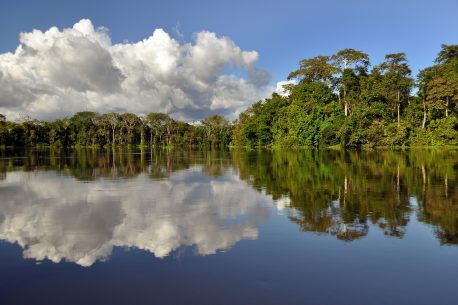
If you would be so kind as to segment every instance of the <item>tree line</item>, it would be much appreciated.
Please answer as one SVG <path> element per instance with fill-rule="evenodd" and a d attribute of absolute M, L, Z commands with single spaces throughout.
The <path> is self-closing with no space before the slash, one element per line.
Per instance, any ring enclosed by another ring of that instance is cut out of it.
<path fill-rule="evenodd" d="M 344 49 L 331 56 L 320 56 L 300 61 L 299 69 L 290 73 L 288 78 L 295 82 L 284 87 L 290 92 L 289 96 L 274 94 L 269 98 L 256 103 L 240 115 L 234 128 L 233 143 L 242 146 L 325 146 L 340 145 L 346 147 L 458 145 L 458 45 L 443 45 L 433 65 L 420 71 L 415 80 L 412 76 L 405 53 L 386 54 L 383 62 L 371 68 L 369 56 L 365 53 L 354 49 Z"/>
<path fill-rule="evenodd" d="M 212 115 L 197 124 L 189 124 L 172 118 L 166 114 L 160 113 L 151 113 L 141 116 L 131 113 L 113 113 L 101 114 L 93 112 L 78 112 L 74 116 L 50 122 L 44 121 L 25 119 L 19 122 L 6 121 L 6 117 L 0 114 L 0 145 L 7 146 L 48 146 L 59 147 L 95 147 L 129 145 L 153 146 L 157 147 L 186 145 L 195 146 L 205 146 L 220 147 L 229 145 L 231 141 L 232 129 L 230 122 L 220 115 Z"/>
<path fill-rule="evenodd" d="M 72 117 L 50 122 L 27 119 L 16 122 L 7 121 L 4 115 L 0 115 L 0 146 L 31 146 L 44 145 L 68 147 L 77 147 L 126 145 L 175 146 L 181 145 L 218 147 L 231 145 L 242 146 L 314 147 L 339 145 L 346 147 L 409 146 L 444 145 L 458 145 L 458 45 L 442 45 L 433 65 L 424 69 L 414 79 L 405 53 L 387 54 L 383 62 L 372 67 L 367 53 L 352 49 L 344 49 L 331 56 L 318 56 L 300 61 L 298 70 L 289 73 L 288 80 L 295 81 L 284 87 L 289 94 L 285 96 L 273 93 L 271 97 L 255 103 L 232 122 L 219 115 L 209 116 L 199 124 L 188 124 L 161 113 L 152 113 L 142 116 L 131 113 L 120 114 L 116 113 L 99 114 L 94 112 L 78 112 Z"/>

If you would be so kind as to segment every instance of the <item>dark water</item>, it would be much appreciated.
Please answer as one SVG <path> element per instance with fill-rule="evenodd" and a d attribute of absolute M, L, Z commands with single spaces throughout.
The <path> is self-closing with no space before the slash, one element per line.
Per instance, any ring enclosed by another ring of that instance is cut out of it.
<path fill-rule="evenodd" d="M 322 151 L 277 152 L 261 151 L 227 151 L 211 152 L 165 151 L 143 152 L 81 150 L 71 151 L 0 151 L 0 304 L 458 304 L 458 152 L 430 150 L 359 152 Z"/>

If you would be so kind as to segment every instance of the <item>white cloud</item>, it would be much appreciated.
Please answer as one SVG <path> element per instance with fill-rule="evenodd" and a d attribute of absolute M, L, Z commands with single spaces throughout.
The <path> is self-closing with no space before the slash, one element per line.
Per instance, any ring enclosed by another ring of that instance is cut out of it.
<path fill-rule="evenodd" d="M 218 37 L 214 32 L 197 32 L 194 43 L 180 43 L 162 29 L 156 29 L 150 37 L 135 43 L 112 44 L 107 28 L 95 28 L 90 20 L 82 19 L 71 28 L 61 29 L 53 27 L 44 32 L 37 30 L 20 34 L 20 44 L 14 53 L 0 53 L 0 113 L 5 113 L 10 119 L 23 115 L 45 119 L 62 117 L 83 110 L 102 112 L 117 111 L 126 111 L 139 113 L 156 112 L 166 112 L 176 117 L 189 120 L 202 118 L 211 113 L 218 113 L 231 116 L 267 95 L 272 88 L 268 85 L 270 77 L 267 72 L 256 67 L 258 53 L 254 51 L 243 51 L 229 37 Z"/>
<path fill-rule="evenodd" d="M 98 260 L 108 260 L 114 247 L 133 247 L 151 252 L 157 257 L 163 257 L 182 246 L 195 246 L 198 254 L 205 255 L 212 254 L 219 250 L 228 249 L 242 239 L 256 239 L 258 235 L 257 226 L 268 217 L 270 198 L 257 192 L 231 172 L 216 180 L 210 179 L 202 174 L 202 167 L 197 166 L 188 170 L 174 173 L 166 180 L 152 182 L 145 173 L 123 182 L 123 187 L 115 180 L 100 179 L 89 183 L 81 183 L 70 177 L 62 177 L 50 172 L 38 172 L 33 175 L 23 172 L 9 172 L 0 184 L 2 198 L 0 208 L 0 239 L 22 246 L 24 257 L 39 260 L 49 259 L 55 263 L 64 260 L 88 267 Z"/>
<path fill-rule="evenodd" d="M 287 96 L 290 94 L 289 90 L 285 89 L 284 86 L 287 85 L 294 85 L 298 83 L 294 80 L 290 80 L 288 81 L 281 81 L 277 82 L 275 92 L 280 95 L 283 96 Z"/>

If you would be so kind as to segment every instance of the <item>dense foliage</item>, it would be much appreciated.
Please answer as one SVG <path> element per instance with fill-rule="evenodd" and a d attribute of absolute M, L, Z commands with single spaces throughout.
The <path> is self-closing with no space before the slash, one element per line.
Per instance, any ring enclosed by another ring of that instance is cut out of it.
<path fill-rule="evenodd" d="M 433 65 L 422 70 L 414 81 L 404 53 L 387 54 L 383 62 L 370 68 L 369 56 L 363 52 L 351 49 L 344 49 L 331 56 L 319 56 L 301 61 L 299 69 L 289 74 L 289 79 L 296 82 L 287 86 L 288 95 L 284 96 L 274 93 L 271 97 L 253 104 L 250 108 L 240 114 L 239 118 L 232 124 L 219 114 L 208 117 L 199 124 L 190 124 L 175 120 L 166 114 L 156 113 L 140 116 L 130 113 L 119 114 L 115 113 L 100 114 L 92 112 L 79 112 L 72 117 L 50 122 L 25 119 L 19 122 L 10 122 L 0 113 L 0 146 L 35 146 L 39 145 L 62 146 L 98 146 L 129 145 L 174 146 L 179 145 L 202 146 L 250 146 L 311 147 L 340 145 L 344 147 L 409 146 L 440 145 L 458 145 L 458 45 L 443 45 Z"/>
<path fill-rule="evenodd" d="M 369 56 L 363 52 L 351 49 L 345 49 L 332 56 L 319 56 L 301 61 L 299 69 L 289 75 L 289 80 L 295 80 L 295 84 L 286 87 L 290 94 L 284 97 L 274 93 L 272 97 L 257 103 L 241 114 L 234 129 L 234 144 L 244 146 L 330 146 L 339 144 L 345 147 L 452 145 L 458 145 L 458 45 L 443 45 L 434 65 L 421 71 L 415 82 L 412 77 L 405 53 L 387 54 L 383 63 L 372 67 L 369 73 Z M 416 85 L 416 94 L 412 95 Z"/>
<path fill-rule="evenodd" d="M 165 114 L 159 113 L 150 113 L 145 116 L 138 116 L 132 113 L 125 113 L 121 114 L 115 113 L 100 114 L 92 112 L 78 112 L 73 117 L 51 122 L 32 120 L 24 120 L 20 122 L 12 122 L 6 121 L 4 116 L 0 117 L 0 145 L 7 146 L 35 146 L 48 145 L 56 147 L 89 147 L 123 145 L 130 145 L 173 146 L 178 145 L 201 146 L 212 146 L 216 147 L 227 146 L 231 141 L 231 124 L 223 117 L 216 115 L 210 116 L 198 124 L 193 125 L 178 121 Z"/>

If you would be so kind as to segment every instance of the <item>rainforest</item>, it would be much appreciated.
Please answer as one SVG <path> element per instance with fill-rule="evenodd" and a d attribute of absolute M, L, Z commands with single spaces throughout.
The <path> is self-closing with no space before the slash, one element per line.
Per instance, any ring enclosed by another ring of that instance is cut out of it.
<path fill-rule="evenodd" d="M 87 147 L 125 145 L 168 147 L 180 146 L 213 147 L 330 147 L 359 148 L 425 146 L 453 146 L 458 144 L 458 45 L 442 45 L 432 65 L 421 70 L 414 79 L 405 53 L 387 54 L 383 62 L 371 66 L 368 54 L 354 49 L 344 49 L 330 56 L 319 56 L 301 60 L 298 69 L 288 75 L 289 82 L 280 93 L 274 92 L 271 97 L 254 103 L 232 122 L 220 115 L 211 115 L 200 121 L 189 123 L 177 120 L 166 114 L 152 112 L 148 114 L 79 112 L 71 117 L 50 121 L 41 121 L 26 117 L 15 121 L 10 121 L 0 113 L 0 146 L 11 146 Z"/>

